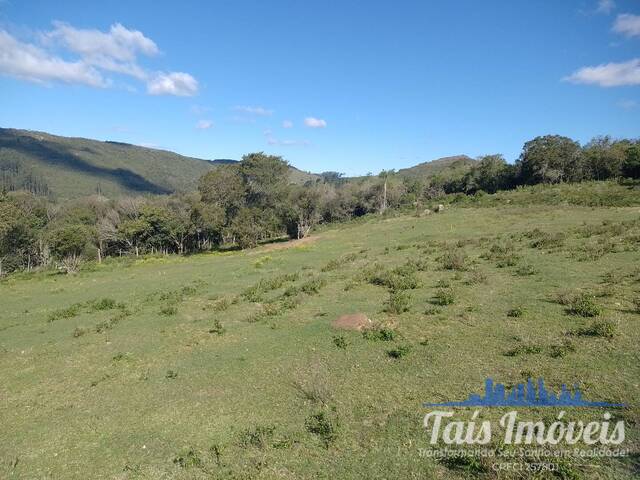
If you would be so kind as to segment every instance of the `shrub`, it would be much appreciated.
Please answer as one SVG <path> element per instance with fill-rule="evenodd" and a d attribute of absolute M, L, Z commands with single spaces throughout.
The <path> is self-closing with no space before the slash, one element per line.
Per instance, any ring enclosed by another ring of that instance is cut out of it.
<path fill-rule="evenodd" d="M 354 262 L 357 258 L 357 254 L 351 253 L 329 261 L 326 265 L 322 267 L 321 272 L 327 272 L 335 270 L 341 268 L 348 263 Z"/>
<path fill-rule="evenodd" d="M 410 298 L 409 294 L 404 291 L 400 290 L 401 291 L 393 291 L 389 293 L 389 298 L 385 304 L 384 309 L 385 312 L 393 314 L 400 314 L 409 310 L 410 306 Z"/>
<path fill-rule="evenodd" d="M 473 270 L 469 275 L 467 278 L 466 282 L 468 285 L 481 284 L 486 284 L 488 279 L 486 274 L 483 272 L 479 270 Z"/>
<path fill-rule="evenodd" d="M 223 297 L 214 301 L 213 305 L 211 306 L 212 310 L 216 312 L 221 312 L 226 310 L 230 307 L 231 303 L 231 302 L 227 297 Z"/>
<path fill-rule="evenodd" d="M 226 332 L 222 324 L 219 319 L 214 319 L 212 327 L 209 329 L 209 333 L 220 335 L 222 335 Z"/>
<path fill-rule="evenodd" d="M 47 320 L 50 322 L 56 321 L 61 319 L 65 319 L 72 318 L 76 316 L 80 313 L 82 306 L 79 302 L 66 308 L 56 310 L 50 313 Z"/>
<path fill-rule="evenodd" d="M 191 467 L 199 468 L 203 466 L 203 462 L 200 456 L 199 452 L 192 448 L 180 453 L 173 459 L 173 463 L 181 468 L 186 469 L 193 468 Z"/>
<path fill-rule="evenodd" d="M 564 357 L 570 353 L 576 352 L 575 346 L 569 341 L 565 341 L 560 345 L 552 345 L 550 348 L 549 355 L 553 358 L 560 358 Z"/>
<path fill-rule="evenodd" d="M 575 331 L 575 334 L 582 336 L 586 336 L 601 337 L 611 339 L 615 336 L 616 328 L 616 324 L 609 320 L 601 320 L 593 322 L 590 326 L 581 328 Z"/>
<path fill-rule="evenodd" d="M 159 313 L 162 315 L 167 316 L 172 316 L 177 314 L 177 307 L 174 305 L 168 305 L 161 308 Z"/>
<path fill-rule="evenodd" d="M 379 327 L 377 328 L 371 328 L 363 330 L 363 336 L 365 339 L 379 341 L 394 341 L 396 334 L 394 330 L 387 327 Z"/>
<path fill-rule="evenodd" d="M 442 255 L 439 259 L 442 268 L 446 270 L 457 270 L 462 271 L 467 269 L 466 263 L 467 261 L 467 255 L 463 251 L 459 250 L 449 250 Z"/>
<path fill-rule="evenodd" d="M 528 263 L 524 263 L 520 265 L 519 265 L 517 269 L 515 270 L 515 274 L 519 276 L 529 276 L 534 275 L 538 273 L 538 270 L 532 265 Z"/>
<path fill-rule="evenodd" d="M 317 436 L 318 436 L 325 448 L 328 448 L 335 440 L 337 436 L 337 420 L 331 418 L 329 414 L 323 410 L 309 416 L 305 421 L 305 427 L 307 431 Z"/>
<path fill-rule="evenodd" d="M 420 281 L 416 274 L 416 269 L 407 263 L 406 265 L 390 270 L 381 270 L 381 267 L 377 266 L 365 273 L 367 281 L 372 284 L 386 287 L 393 291 L 397 291 L 414 289 L 420 287 Z"/>
<path fill-rule="evenodd" d="M 166 378 L 169 379 L 174 379 L 178 377 L 178 373 L 176 371 L 172 370 L 168 370 L 165 375 Z"/>
<path fill-rule="evenodd" d="M 302 292 L 306 294 L 311 295 L 319 293 L 320 289 L 326 285 L 326 280 L 320 277 L 316 277 L 302 284 L 300 288 Z"/>
<path fill-rule="evenodd" d="M 455 301 L 455 296 L 454 292 L 450 288 L 448 289 L 440 288 L 435 294 L 431 302 L 437 305 L 444 306 L 453 304 Z"/>
<path fill-rule="evenodd" d="M 411 352 L 411 347 L 408 345 L 400 345 L 396 347 L 396 348 L 388 350 L 387 353 L 388 356 L 394 359 L 399 359 L 406 356 L 407 355 Z"/>
<path fill-rule="evenodd" d="M 636 313 L 640 314 L 640 295 L 638 295 L 632 300 L 633 306 L 635 313 Z"/>
<path fill-rule="evenodd" d="M 424 312 L 425 315 L 435 315 L 440 313 L 442 311 L 438 308 L 434 307 L 427 307 Z"/>
<path fill-rule="evenodd" d="M 79 327 L 76 327 L 73 332 L 72 336 L 75 338 L 82 336 L 87 333 L 87 330 L 83 328 Z"/>
<path fill-rule="evenodd" d="M 513 308 L 508 311 L 507 314 L 508 317 L 516 318 L 521 317 L 524 315 L 525 311 L 524 307 L 519 306 L 514 308 Z"/>
<path fill-rule="evenodd" d="M 533 240 L 530 244 L 531 248 L 544 249 L 552 249 L 561 247 L 564 243 L 567 235 L 562 232 L 554 233 L 544 232 L 537 229 L 531 233 Z"/>
<path fill-rule="evenodd" d="M 261 449 L 267 446 L 268 441 L 272 438 L 275 431 L 275 426 L 269 425 L 258 426 L 244 430 L 240 435 L 240 445 L 244 447 L 252 446 Z"/>
<path fill-rule="evenodd" d="M 332 340 L 335 346 L 340 349 L 346 349 L 348 345 L 348 343 L 346 339 L 343 335 L 334 335 Z"/>
<path fill-rule="evenodd" d="M 89 309 L 95 311 L 100 311 L 113 309 L 117 307 L 116 301 L 111 298 L 104 298 L 95 300 L 89 304 Z"/>
<path fill-rule="evenodd" d="M 586 293 L 581 293 L 571 301 L 567 310 L 569 314 L 585 317 L 594 317 L 600 315 L 602 311 L 601 307 L 596 304 L 594 296 Z"/>

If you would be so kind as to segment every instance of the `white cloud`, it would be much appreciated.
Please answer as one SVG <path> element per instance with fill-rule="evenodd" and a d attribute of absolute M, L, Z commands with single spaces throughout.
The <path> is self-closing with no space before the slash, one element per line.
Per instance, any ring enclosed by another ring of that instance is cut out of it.
<path fill-rule="evenodd" d="M 201 120 L 196 124 L 196 128 L 201 130 L 205 130 L 209 129 L 213 127 L 213 122 L 209 120 Z"/>
<path fill-rule="evenodd" d="M 45 83 L 56 81 L 74 84 L 81 84 L 96 87 L 106 87 L 110 83 L 94 68 L 81 61 L 70 62 L 53 55 L 34 45 L 20 42 L 5 31 L 0 31 L 0 73 L 33 82 Z"/>
<path fill-rule="evenodd" d="M 314 128 L 325 128 L 327 125 L 326 121 L 322 119 L 320 119 L 313 117 L 308 117 L 304 119 L 304 123 L 307 127 Z"/>
<path fill-rule="evenodd" d="M 607 87 L 640 85 L 640 57 L 623 63 L 611 63 L 594 66 L 583 67 L 564 79 L 573 83 L 584 84 L 592 84 Z"/>
<path fill-rule="evenodd" d="M 615 1 L 613 0 L 599 0 L 597 8 L 595 13 L 610 14 L 613 9 L 615 9 Z"/>
<path fill-rule="evenodd" d="M 630 99 L 624 99 L 617 102 L 617 106 L 621 108 L 629 110 L 638 107 L 638 102 L 634 100 Z"/>
<path fill-rule="evenodd" d="M 159 73 L 147 83 L 147 90 L 149 94 L 154 95 L 192 96 L 196 94 L 198 90 L 198 83 L 196 79 L 187 73 L 179 72 L 172 72 L 170 73 Z"/>
<path fill-rule="evenodd" d="M 616 32 L 624 35 L 628 37 L 640 36 L 640 15 L 622 14 L 618 15 L 614 24 L 613 29 Z"/>
<path fill-rule="evenodd" d="M 284 120 L 282 124 L 282 127 L 286 129 L 291 128 L 294 126 L 292 121 L 288 120 Z"/>
<path fill-rule="evenodd" d="M 118 23 L 112 25 L 107 33 L 94 29 L 79 29 L 62 22 L 54 22 L 53 30 L 39 34 L 40 44 L 25 43 L 18 40 L 5 31 L 0 30 L 0 73 L 36 82 L 45 83 L 56 81 L 100 87 L 112 86 L 113 81 L 104 75 L 109 72 L 125 75 L 147 83 L 148 93 L 156 95 L 165 94 L 184 96 L 192 96 L 198 92 L 198 83 L 190 74 L 178 72 L 165 73 L 147 71 L 138 64 L 138 55 L 153 56 L 159 53 L 158 45 L 138 30 L 131 30 Z M 53 53 L 62 48 L 66 54 L 64 58 Z M 66 59 L 70 55 L 75 55 L 77 59 Z"/>
<path fill-rule="evenodd" d="M 273 111 L 260 106 L 237 106 L 233 107 L 234 112 L 235 111 L 248 114 L 260 116 L 271 116 L 273 113 Z"/>
<path fill-rule="evenodd" d="M 79 29 L 62 22 L 54 22 L 55 29 L 44 34 L 45 38 L 54 41 L 58 41 L 68 49 L 85 57 L 105 57 L 124 62 L 136 61 L 137 52 L 148 56 L 158 54 L 159 50 L 156 44 L 137 30 L 130 30 L 118 23 L 111 26 L 108 33 L 93 29 Z"/>

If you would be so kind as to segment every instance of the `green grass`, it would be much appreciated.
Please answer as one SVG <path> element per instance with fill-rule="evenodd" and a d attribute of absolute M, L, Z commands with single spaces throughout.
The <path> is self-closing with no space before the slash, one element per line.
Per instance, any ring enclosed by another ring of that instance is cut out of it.
<path fill-rule="evenodd" d="M 320 231 L 313 242 L 287 249 L 269 250 L 269 246 L 247 251 L 110 262 L 67 276 L 48 272 L 10 277 L 0 283 L 0 478 L 112 479 L 203 478 L 425 478 L 494 478 L 485 463 L 441 462 L 420 456 L 417 449 L 428 447 L 422 403 L 461 399 L 481 389 L 486 376 L 509 385 L 542 375 L 550 389 L 577 382 L 588 399 L 629 403 L 630 407 L 614 413 L 627 421 L 627 447 L 638 456 L 640 317 L 635 304 L 640 288 L 640 253 L 636 239 L 640 228 L 637 207 L 523 206 L 449 208 L 442 214 L 422 217 L 367 218 Z M 634 479 L 633 458 L 563 460 L 564 478 Z M 365 333 L 333 330 L 330 323 L 341 314 L 364 312 L 376 325 Z M 621 248 L 584 261 L 574 254 L 586 243 L 605 235 Z M 581 420 L 600 419 L 602 411 L 568 409 L 567 416 Z M 521 413 L 552 423 L 555 414 L 538 410 Z M 483 418 L 498 419 L 503 410 L 483 410 Z M 533 240 L 542 236 L 551 240 L 532 246 Z"/>

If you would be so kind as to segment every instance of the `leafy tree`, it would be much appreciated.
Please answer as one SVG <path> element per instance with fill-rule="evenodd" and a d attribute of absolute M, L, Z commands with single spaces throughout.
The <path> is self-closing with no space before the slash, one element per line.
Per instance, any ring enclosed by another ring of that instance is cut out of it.
<path fill-rule="evenodd" d="M 259 209 L 251 208 L 242 208 L 234 218 L 230 226 L 229 230 L 233 238 L 239 247 L 243 249 L 257 246 L 263 236 L 264 230 L 264 226 L 262 222 L 262 213 Z"/>
<path fill-rule="evenodd" d="M 281 157 L 268 155 L 261 152 L 249 154 L 244 156 L 238 166 L 241 175 L 245 186 L 246 204 L 250 207 L 266 209 L 276 209 L 286 200 L 288 193 L 288 165 Z"/>
<path fill-rule="evenodd" d="M 600 136 L 592 139 L 583 149 L 585 165 L 587 172 L 587 176 L 592 179 L 601 180 L 618 177 L 621 173 L 621 168 L 625 158 L 625 147 L 619 142 L 615 142 L 608 136 Z"/>
<path fill-rule="evenodd" d="M 583 179 L 582 159 L 580 145 L 576 142 L 569 138 L 556 135 L 538 137 L 525 143 L 522 153 L 518 161 L 519 170 L 521 181 L 526 184 L 568 182 L 579 181 Z"/>
<path fill-rule="evenodd" d="M 202 200 L 205 204 L 212 205 L 224 212 L 227 223 L 231 221 L 241 207 L 245 205 L 246 189 L 244 181 L 239 169 L 236 165 L 223 165 L 207 173 L 200 179 L 198 188 L 201 195 Z"/>
<path fill-rule="evenodd" d="M 640 143 L 637 141 L 629 144 L 625 150 L 625 158 L 621 167 L 622 175 L 628 178 L 640 179 Z"/>
<path fill-rule="evenodd" d="M 67 257 L 81 257 L 87 248 L 91 241 L 93 234 L 92 228 L 88 226 L 80 224 L 64 224 L 53 228 L 49 233 L 48 238 L 50 247 L 53 254 L 57 259 L 61 260 Z"/>

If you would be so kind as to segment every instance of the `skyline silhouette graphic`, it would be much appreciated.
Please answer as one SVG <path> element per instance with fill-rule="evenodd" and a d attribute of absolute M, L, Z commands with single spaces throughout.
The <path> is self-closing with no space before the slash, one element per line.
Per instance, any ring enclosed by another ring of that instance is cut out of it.
<path fill-rule="evenodd" d="M 466 400 L 437 403 L 423 403 L 424 407 L 444 406 L 451 407 L 480 407 L 484 406 L 495 407 L 509 406 L 514 407 L 555 407 L 559 406 L 580 407 L 622 407 L 626 405 L 614 403 L 591 401 L 584 399 L 578 386 L 574 384 L 573 393 L 567 388 L 566 384 L 562 384 L 561 392 L 557 395 L 553 392 L 546 389 L 542 378 L 537 379 L 537 385 L 530 377 L 525 384 L 520 382 L 509 392 L 503 383 L 494 383 L 493 378 L 486 378 L 485 383 L 485 391 L 484 396 L 472 392 Z"/>

